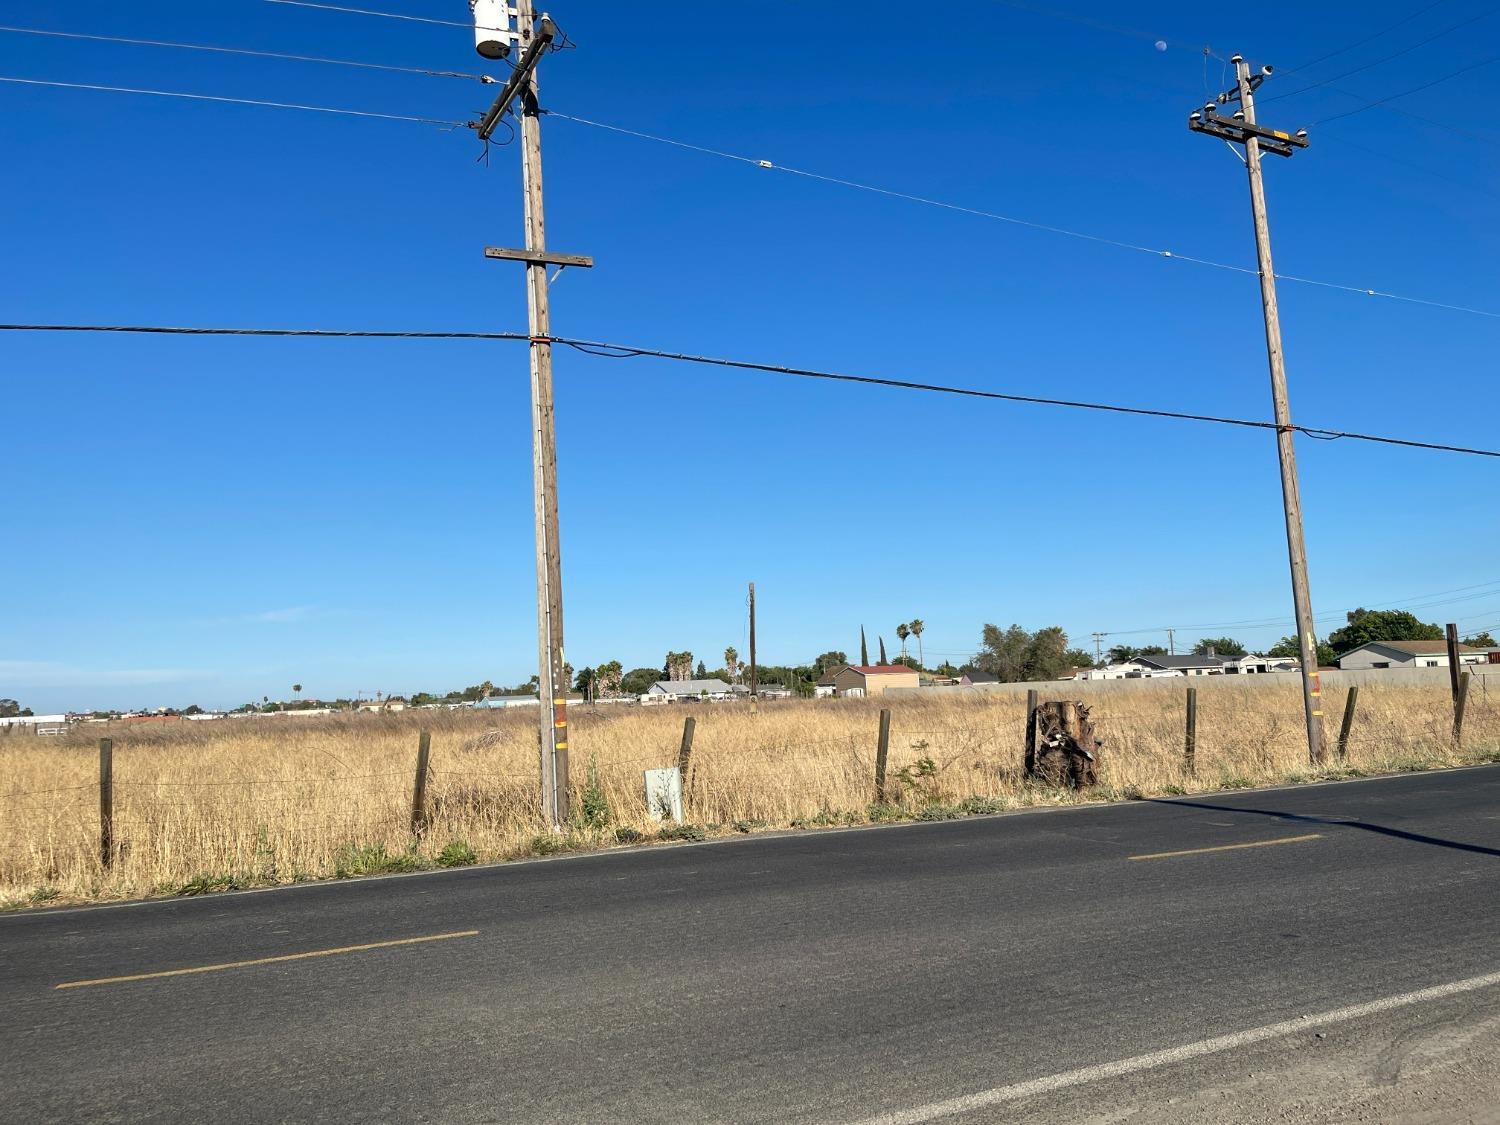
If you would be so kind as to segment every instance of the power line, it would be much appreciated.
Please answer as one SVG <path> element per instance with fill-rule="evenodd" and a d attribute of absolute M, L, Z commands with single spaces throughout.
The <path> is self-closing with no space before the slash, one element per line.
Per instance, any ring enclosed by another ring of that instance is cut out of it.
<path fill-rule="evenodd" d="M 1314 121 L 1309 127 L 1320 125 L 1352 116 L 1387 103 L 1425 90 L 1445 82 L 1473 70 L 1493 65 L 1500 61 L 1500 56 L 1495 56 L 1465 66 L 1415 87 L 1368 102 L 1361 106 Z"/>
<path fill-rule="evenodd" d="M 629 358 L 642 357 L 780 375 L 1034 405 L 1044 405 L 1119 414 L 1226 425 L 1263 430 L 1278 430 L 1276 422 L 1009 393 L 973 388 L 772 364 L 557 336 L 535 337 L 516 332 L 420 332 L 287 329 L 208 328 L 153 326 L 40 324 L 0 324 L 0 331 L 77 332 L 219 336 L 517 340 L 562 345 L 600 358 Z M 1500 458 L 1500 451 L 1300 425 L 1290 425 L 1288 430 L 1325 441 L 1340 439 L 1495 458 Z"/>
<path fill-rule="evenodd" d="M 474 29 L 475 25 L 471 23 L 345 6 L 313 2 L 309 0 L 264 0 L 269 3 L 350 14 L 356 14 L 443 26 L 462 28 L 468 30 Z M 480 26 L 480 30 L 499 30 L 510 31 L 510 28 L 497 28 Z"/>
<path fill-rule="evenodd" d="M 1298 73 L 1326 60 L 1348 52 L 1382 37 L 1449 0 L 1433 0 L 1423 7 L 1402 17 L 1395 22 L 1374 33 L 1345 46 L 1318 56 L 1295 67 L 1281 71 L 1282 74 Z"/>
<path fill-rule="evenodd" d="M 159 90 L 31 79 L 0 75 L 0 82 L 43 87 L 158 96 L 181 99 L 262 107 L 287 109 L 459 128 L 465 128 L 464 122 L 331 107 Z"/>
<path fill-rule="evenodd" d="M 551 110 L 551 116 L 583 125 L 788 174 L 1031 229 L 1177 261 L 1258 277 L 1257 269 L 1197 257 L 1025 219 L 810 171 L 593 120 Z M 1278 273 L 1279 280 L 1496 319 L 1500 319 L 1500 312 L 1415 297 L 1382 290 Z"/>
<path fill-rule="evenodd" d="M 1492 7 L 1478 14 L 1444 29 L 1391 54 L 1361 65 L 1326 79 L 1311 83 L 1298 89 L 1267 96 L 1261 99 L 1262 104 L 1286 98 L 1329 85 L 1344 78 L 1364 71 L 1401 57 L 1455 31 L 1491 16 L 1500 11 L 1500 7 Z"/>
<path fill-rule="evenodd" d="M 491 83 L 496 80 L 486 75 L 409 67 L 343 59 L 240 48 L 145 39 L 140 39 L 11 26 L 0 26 L 0 32 L 14 33 L 126 45 L 171 48 L 283 60 L 335 65 L 426 76 L 456 78 Z"/>

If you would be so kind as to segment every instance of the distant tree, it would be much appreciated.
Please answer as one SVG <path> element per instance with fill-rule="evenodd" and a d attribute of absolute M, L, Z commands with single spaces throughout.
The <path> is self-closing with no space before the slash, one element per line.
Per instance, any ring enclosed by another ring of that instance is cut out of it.
<path fill-rule="evenodd" d="M 933 673 L 939 677 L 952 678 L 957 677 L 960 673 L 960 669 L 946 661 L 934 669 Z"/>
<path fill-rule="evenodd" d="M 1497 647 L 1496 642 L 1488 630 L 1463 638 L 1462 643 L 1475 648 L 1492 648 Z"/>
<path fill-rule="evenodd" d="M 903 653 L 893 661 L 893 665 L 901 665 L 909 668 L 915 671 L 922 671 L 916 659 L 908 654 Z"/>
<path fill-rule="evenodd" d="M 655 668 L 636 668 L 623 675 L 620 682 L 621 690 L 627 694 L 638 695 L 646 693 L 654 683 L 663 678 Z"/>
<path fill-rule="evenodd" d="M 1029 632 L 1017 624 L 1003 630 L 993 624 L 984 624 L 982 631 L 981 651 L 975 657 L 974 663 L 978 670 L 992 673 L 1003 682 L 1018 682 L 1025 679 L 1026 655 L 1032 639 Z"/>
<path fill-rule="evenodd" d="M 879 661 L 882 666 L 884 666 L 888 664 L 887 656 L 885 647 L 883 637 L 879 637 Z"/>
<path fill-rule="evenodd" d="M 1165 647 L 1158 645 L 1148 645 L 1139 649 L 1137 654 L 1140 656 L 1155 656 L 1168 655 L 1168 651 Z"/>
<path fill-rule="evenodd" d="M 1341 655 L 1370 642 L 1383 641 L 1442 640 L 1446 636 L 1442 626 L 1422 622 L 1409 612 L 1398 610 L 1382 610 L 1372 611 L 1359 608 L 1348 613 L 1346 626 L 1329 634 L 1326 642 Z"/>
<path fill-rule="evenodd" d="M 15 699 L 5 698 L 0 698 L 0 718 L 20 717 L 22 714 L 22 709 L 19 703 Z"/>
<path fill-rule="evenodd" d="M 707 678 L 707 670 L 704 663 L 701 659 L 697 662 L 695 675 L 699 680 Z"/>
<path fill-rule="evenodd" d="M 1117 645 L 1110 648 L 1107 653 L 1107 660 L 1113 664 L 1124 663 L 1134 659 L 1141 654 L 1141 649 L 1128 645 Z"/>
<path fill-rule="evenodd" d="M 578 671 L 574 682 L 573 689 L 589 698 L 596 686 L 598 677 L 596 670 L 592 668 L 586 667 Z"/>
<path fill-rule="evenodd" d="M 869 666 L 869 659 L 865 633 L 863 626 L 861 624 L 860 631 L 860 658 L 861 666 Z"/>
<path fill-rule="evenodd" d="M 739 661 L 739 655 L 735 647 L 730 646 L 725 649 L 724 656 L 724 666 L 730 682 L 734 683 L 738 681 L 740 668 Z"/>
<path fill-rule="evenodd" d="M 184 715 L 197 715 L 205 713 L 203 710 L 198 704 L 191 704 L 181 712 Z"/>
<path fill-rule="evenodd" d="M 302 684 L 298 683 L 291 686 L 294 693 L 294 698 L 298 697 L 303 689 Z"/>
<path fill-rule="evenodd" d="M 1093 668 L 1095 664 L 1093 655 L 1084 650 L 1073 648 L 1068 650 L 1063 654 L 1069 668 Z"/>
<path fill-rule="evenodd" d="M 1281 658 L 1288 658 L 1300 661 L 1300 646 L 1295 636 L 1285 636 L 1266 651 L 1266 655 Z M 1333 647 L 1325 642 L 1319 642 L 1316 647 L 1318 666 L 1323 667 L 1335 665 L 1339 656 Z"/>
<path fill-rule="evenodd" d="M 897 626 L 895 631 L 901 643 L 902 656 L 906 656 L 906 640 L 910 633 L 909 625 L 902 623 Z"/>
<path fill-rule="evenodd" d="M 919 650 L 918 658 L 919 664 L 925 664 L 925 657 L 923 653 L 922 642 L 921 638 L 925 628 L 924 622 L 920 619 L 915 619 L 909 625 L 910 634 L 917 639 Z"/>
<path fill-rule="evenodd" d="M 1025 675 L 1027 680 L 1050 680 L 1059 678 L 1072 667 L 1067 657 L 1068 649 L 1068 638 L 1064 630 L 1056 625 L 1038 630 L 1033 636 L 1027 652 Z"/>
<path fill-rule="evenodd" d="M 1218 638 L 1204 638 L 1199 640 L 1192 650 L 1194 655 L 1207 655 L 1211 650 L 1216 656 L 1236 658 L 1247 655 L 1248 651 L 1241 643 L 1230 637 L 1220 637 Z"/>
<path fill-rule="evenodd" d="M 621 690 L 621 683 L 623 672 L 622 663 L 616 660 L 601 664 L 596 668 L 595 673 L 596 693 L 604 695 L 609 695 L 617 693 Z"/>
<path fill-rule="evenodd" d="M 822 677 L 830 668 L 848 665 L 848 657 L 843 651 L 831 650 L 818 656 L 813 664 L 814 679 Z"/>

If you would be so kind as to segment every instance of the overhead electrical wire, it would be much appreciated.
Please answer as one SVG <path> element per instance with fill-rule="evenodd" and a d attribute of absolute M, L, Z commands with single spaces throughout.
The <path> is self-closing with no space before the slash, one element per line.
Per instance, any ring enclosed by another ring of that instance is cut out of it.
<path fill-rule="evenodd" d="M 1361 106 L 1325 117 L 1309 123 L 1309 128 L 1346 118 L 1428 89 L 1474 70 L 1500 63 L 1500 55 L 1492 57 L 1472 63 L 1414 87 L 1373 100 L 1367 101 Z"/>
<path fill-rule="evenodd" d="M 1400 50 L 1328 78 L 1291 90 L 1265 96 L 1259 100 L 1260 105 L 1290 97 L 1329 85 L 1342 79 L 1394 60 L 1449 34 L 1500 12 L 1500 7 L 1491 7 L 1480 13 L 1407 46 Z"/>
<path fill-rule="evenodd" d="M 770 374 L 1010 402 L 1277 431 L 1281 428 L 1275 422 L 997 391 L 717 357 L 568 337 L 534 337 L 518 332 L 425 332 L 300 329 L 210 328 L 166 326 L 0 323 L 0 331 L 29 332 L 146 334 L 170 335 L 416 339 L 521 340 L 566 346 L 593 356 L 617 359 L 643 357 Z M 1347 440 L 1500 459 L 1500 450 L 1495 450 L 1294 424 L 1285 429 L 1323 440 Z"/>
<path fill-rule="evenodd" d="M 1043 223 L 798 168 L 678 140 L 553 110 L 545 110 L 548 116 L 595 128 L 718 157 L 757 167 L 1009 224 L 1172 260 L 1259 277 L 1258 269 L 1221 262 Z M 1277 272 L 1276 278 L 1280 280 L 1496 319 L 1500 319 L 1500 312 L 1422 298 L 1387 291 Z"/>
<path fill-rule="evenodd" d="M 423 124 L 452 128 L 465 128 L 464 122 L 415 116 L 294 103 L 151 89 L 33 79 L 10 76 L 0 76 L 0 82 L 33 86 L 103 92 L 158 96 L 170 98 L 294 110 Z"/>
<path fill-rule="evenodd" d="M 354 7 L 315 2 L 311 0 L 264 0 L 264 2 L 281 5 L 351 14 L 355 14 L 466 29 L 495 30 L 511 31 L 511 28 L 496 28 L 476 25 L 470 22 L 457 21 Z"/>
<path fill-rule="evenodd" d="M 1450 0 L 1433 0 L 1423 7 L 1404 16 L 1382 29 L 1343 47 L 1325 53 L 1296 66 L 1278 71 L 1283 75 L 1301 72 L 1329 59 L 1363 46 L 1393 31 L 1414 19 Z"/>
<path fill-rule="evenodd" d="M 255 49 L 79 33 L 46 29 L 0 25 L 0 32 L 116 44 L 170 48 L 261 58 L 333 65 L 425 76 L 444 77 L 492 83 L 496 80 L 487 75 L 410 67 L 320 56 L 312 56 Z"/>

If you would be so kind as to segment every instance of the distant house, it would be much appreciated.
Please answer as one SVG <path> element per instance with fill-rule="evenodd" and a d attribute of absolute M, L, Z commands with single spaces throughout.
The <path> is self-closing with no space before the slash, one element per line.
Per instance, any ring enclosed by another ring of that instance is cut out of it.
<path fill-rule="evenodd" d="M 1226 659 L 1223 670 L 1225 674 L 1266 674 L 1282 672 L 1297 672 L 1300 668 L 1300 660 L 1293 657 L 1279 657 L 1249 654 L 1243 657 Z"/>
<path fill-rule="evenodd" d="M 1126 663 L 1151 673 L 1172 673 L 1188 676 L 1216 675 L 1224 673 L 1226 659 L 1217 656 L 1199 655 L 1159 655 L 1136 657 Z"/>
<path fill-rule="evenodd" d="M 892 688 L 916 688 L 920 686 L 920 678 L 917 671 L 905 665 L 881 665 L 877 666 L 846 666 L 836 671 L 833 676 L 834 694 L 843 697 L 877 696 Z"/>
<path fill-rule="evenodd" d="M 473 703 L 474 709 L 505 709 L 513 707 L 530 706 L 538 705 L 540 698 L 536 695 L 496 695 L 492 694 Z"/>
<path fill-rule="evenodd" d="M 1423 667 L 1449 667 L 1449 662 L 1445 640 L 1419 640 L 1415 641 L 1384 641 L 1370 642 L 1343 654 L 1338 660 L 1340 670 L 1379 669 Z M 1489 651 L 1460 644 L 1458 650 L 1461 665 L 1487 664 L 1492 660 Z"/>
<path fill-rule="evenodd" d="M 964 672 L 958 679 L 958 683 L 963 686 L 972 686 L 986 684 L 996 684 L 1000 681 L 997 675 L 981 671 Z"/>
<path fill-rule="evenodd" d="M 850 666 L 846 664 L 830 665 L 814 686 L 814 698 L 822 698 L 832 696 L 836 693 L 836 678 L 839 673 Z"/>
<path fill-rule="evenodd" d="M 669 702 L 679 702 L 685 699 L 698 700 L 704 699 L 719 700 L 734 698 L 735 693 L 729 684 L 719 678 L 697 680 L 661 681 L 654 682 L 645 694 L 663 698 Z"/>

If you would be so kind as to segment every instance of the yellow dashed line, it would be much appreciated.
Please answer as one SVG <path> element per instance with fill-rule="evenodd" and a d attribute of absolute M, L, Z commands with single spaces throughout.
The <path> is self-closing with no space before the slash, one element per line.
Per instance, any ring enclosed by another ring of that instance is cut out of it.
<path fill-rule="evenodd" d="M 194 967 L 61 983 L 54 987 L 61 990 L 205 973 L 351 953 L 458 938 L 477 936 L 477 929 L 385 941 Z"/>
<path fill-rule="evenodd" d="M 1311 834 L 1234 844 L 1149 854 L 1128 856 L 1128 860 L 1151 860 L 1177 857 L 1301 842 L 1322 838 L 1322 834 Z"/>

